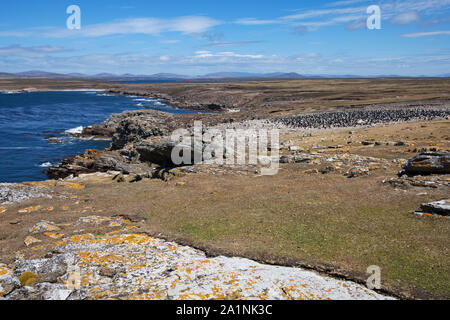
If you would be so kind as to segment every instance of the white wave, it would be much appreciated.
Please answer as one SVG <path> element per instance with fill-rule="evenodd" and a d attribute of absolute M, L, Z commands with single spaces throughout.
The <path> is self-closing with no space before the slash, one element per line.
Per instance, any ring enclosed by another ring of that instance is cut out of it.
<path fill-rule="evenodd" d="M 78 126 L 80 127 L 73 128 L 65 131 L 65 133 L 70 134 L 81 134 L 84 128 L 82 126 Z"/>
<path fill-rule="evenodd" d="M 148 99 L 138 98 L 139 99 L 132 99 L 135 101 L 152 102 L 153 100 L 152 99 Z"/>
<path fill-rule="evenodd" d="M 52 163 L 50 162 L 45 162 L 43 163 L 38 167 L 47 168 L 52 166 Z"/>

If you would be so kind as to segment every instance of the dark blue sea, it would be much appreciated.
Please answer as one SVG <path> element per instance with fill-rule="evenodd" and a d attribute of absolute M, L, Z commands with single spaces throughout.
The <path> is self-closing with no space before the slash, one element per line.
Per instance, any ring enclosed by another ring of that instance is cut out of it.
<path fill-rule="evenodd" d="M 109 146 L 109 141 L 87 140 L 72 138 L 66 130 L 79 130 L 83 127 L 95 124 L 99 124 L 108 118 L 110 114 L 122 112 L 126 110 L 149 109 L 154 109 L 174 113 L 189 113 L 193 111 L 172 108 L 161 101 L 154 99 L 120 95 L 109 95 L 102 92 L 85 91 L 81 92 L 65 92 L 6 93 L 0 93 L 0 182 L 19 182 L 45 180 L 46 178 L 44 171 L 46 167 L 58 164 L 61 159 L 67 156 L 79 154 L 88 149 L 103 149 Z M 49 143 L 48 138 L 57 138 L 61 143 Z"/>

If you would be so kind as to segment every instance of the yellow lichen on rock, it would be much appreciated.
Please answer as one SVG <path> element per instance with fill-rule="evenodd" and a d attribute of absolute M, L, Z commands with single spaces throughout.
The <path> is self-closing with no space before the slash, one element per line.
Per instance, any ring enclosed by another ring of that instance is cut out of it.
<path fill-rule="evenodd" d="M 12 273 L 10 269 L 5 265 L 4 264 L 0 264 L 0 277 L 6 276 Z"/>
<path fill-rule="evenodd" d="M 39 276 L 37 274 L 30 272 L 24 272 L 18 278 L 22 286 L 31 286 L 36 283 L 37 280 Z"/>
<path fill-rule="evenodd" d="M 28 186 L 42 188 L 50 188 L 55 186 L 57 182 L 54 180 L 48 180 L 46 181 L 40 181 L 26 182 L 22 183 L 23 185 Z"/>
<path fill-rule="evenodd" d="M 17 212 L 21 213 L 32 213 L 32 212 L 40 210 L 43 207 L 40 205 L 36 205 L 38 206 L 32 206 L 22 209 Z"/>
<path fill-rule="evenodd" d="M 62 185 L 66 188 L 70 188 L 71 189 L 78 190 L 85 189 L 85 186 L 77 183 L 69 183 Z"/>
<path fill-rule="evenodd" d="M 59 239 L 63 237 L 64 235 L 65 234 L 60 234 L 52 232 L 46 232 L 43 234 L 53 239 Z"/>
<path fill-rule="evenodd" d="M 30 233 L 34 234 L 42 232 L 59 231 L 60 229 L 60 228 L 52 223 L 45 221 L 41 221 L 35 225 L 30 229 L 29 230 Z"/>
<path fill-rule="evenodd" d="M 4 207 L 0 207 L 0 214 L 5 213 L 6 212 L 6 208 Z"/>
<path fill-rule="evenodd" d="M 33 244 L 41 242 L 42 241 L 31 236 L 29 236 L 25 238 L 24 242 L 26 246 L 29 246 Z"/>

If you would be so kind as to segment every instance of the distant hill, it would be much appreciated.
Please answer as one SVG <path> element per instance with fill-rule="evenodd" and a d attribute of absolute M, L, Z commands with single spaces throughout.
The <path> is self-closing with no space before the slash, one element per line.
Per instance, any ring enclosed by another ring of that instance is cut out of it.
<path fill-rule="evenodd" d="M 4 73 L 0 72 L 0 79 L 7 79 L 14 78 L 15 76 L 14 74 L 6 73 Z"/>
<path fill-rule="evenodd" d="M 207 74 L 203 76 L 199 76 L 198 78 L 212 79 L 229 78 L 268 78 L 289 79 L 304 78 L 304 76 L 297 73 L 269 73 L 265 74 L 255 73 L 233 72 L 218 72 L 220 73 L 215 73 Z"/>
<path fill-rule="evenodd" d="M 0 79 L 79 79 L 121 81 L 170 80 L 183 80 L 206 79 L 293 79 L 316 78 L 397 78 L 405 76 L 393 75 L 365 76 L 357 75 L 326 75 L 320 74 L 316 75 L 300 74 L 294 72 L 284 73 L 280 72 L 268 73 L 229 72 L 219 72 L 196 76 L 192 76 L 169 73 L 160 73 L 149 75 L 136 75 L 128 73 L 120 75 L 109 73 L 100 73 L 93 75 L 89 75 L 81 73 L 69 73 L 65 74 L 59 73 L 47 72 L 39 70 L 32 70 L 30 71 L 15 73 L 10 73 L 0 72 Z M 450 77 L 450 73 L 437 76 L 438 77 Z"/>

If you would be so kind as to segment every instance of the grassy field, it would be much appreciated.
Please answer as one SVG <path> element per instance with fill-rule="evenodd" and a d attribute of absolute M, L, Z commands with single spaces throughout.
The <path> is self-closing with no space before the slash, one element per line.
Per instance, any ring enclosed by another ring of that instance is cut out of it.
<path fill-rule="evenodd" d="M 205 249 L 213 254 L 221 253 L 248 257 L 271 263 L 308 266 L 363 280 L 368 266 L 377 265 L 382 268 L 383 285 L 397 292 L 423 297 L 428 294 L 448 297 L 449 273 L 450 260 L 448 254 L 450 225 L 448 219 L 439 217 L 420 218 L 410 214 L 420 207 L 421 202 L 440 199 L 448 195 L 448 191 L 432 191 L 426 196 L 417 196 L 418 190 L 406 192 L 394 190 L 390 187 L 381 185 L 382 176 L 365 177 L 353 180 L 340 176 L 312 176 L 299 174 L 295 165 L 289 165 L 276 177 L 237 177 L 200 175 L 184 178 L 187 184 L 181 187 L 154 181 L 130 185 L 98 186 L 87 189 L 84 196 L 95 194 L 94 207 L 107 202 L 114 213 L 131 213 L 135 219 L 145 218 L 146 230 L 155 235 L 160 235 Z"/>

